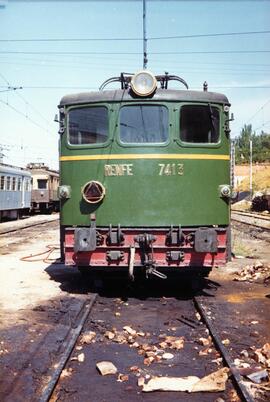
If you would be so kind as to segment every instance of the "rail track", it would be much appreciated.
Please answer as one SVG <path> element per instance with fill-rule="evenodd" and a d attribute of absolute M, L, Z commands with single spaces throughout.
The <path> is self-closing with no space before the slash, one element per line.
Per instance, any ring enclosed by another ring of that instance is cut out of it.
<path fill-rule="evenodd" d="M 28 359 L 13 384 L 9 388 L 10 394 L 5 394 L 2 400 L 6 402 L 24 400 L 44 402 L 63 401 L 119 402 L 128 400 L 131 402 L 140 401 L 145 398 L 151 402 L 179 401 L 196 402 L 206 401 L 213 402 L 217 400 L 253 402 L 253 398 L 234 362 L 235 356 L 239 356 L 239 350 L 235 355 L 229 345 L 223 344 L 226 332 L 217 317 L 226 314 L 226 308 L 218 309 L 215 300 L 216 284 L 207 280 L 199 296 L 188 290 L 184 284 L 180 287 L 172 283 L 153 281 L 130 287 L 124 288 L 123 283 L 111 278 L 102 288 L 97 279 L 95 286 L 86 285 L 87 292 L 96 290 L 99 294 L 89 293 L 78 299 L 81 306 L 69 326 L 61 327 L 56 338 L 64 338 L 61 346 L 53 356 L 52 335 L 49 331 L 34 349 L 34 354 L 29 348 Z M 182 377 L 195 376 L 199 378 L 215 372 L 227 366 L 231 372 L 224 391 L 196 393 L 162 391 L 145 394 L 137 383 L 138 378 L 144 378 L 146 382 L 153 377 Z M 103 376 L 98 373 L 95 365 L 101 361 L 110 361 L 117 367 L 117 374 Z M 242 335 L 236 333 L 236 339 L 240 337 L 240 348 L 248 341 Z M 71 312 L 73 303 L 69 295 L 65 309 Z M 181 345 L 175 346 L 166 339 L 175 339 Z M 51 357 L 49 366 L 44 357 L 47 352 Z M 230 321 L 229 326 L 231 332 L 237 329 Z M 148 356 L 154 356 L 154 361 L 147 362 Z M 27 384 L 32 383 L 32 394 Z M 82 290 L 81 283 L 78 283 L 78 289 Z M 170 355 L 168 360 L 161 356 Z M 37 369 L 35 361 L 40 361 Z M 91 339 L 83 340 L 92 334 Z M 129 332 L 124 331 L 125 326 Z M 136 335 L 131 335 L 134 330 Z M 61 335 L 64 330 L 65 336 Z"/>
<path fill-rule="evenodd" d="M 15 221 L 1 222 L 0 225 L 0 236 L 15 232 L 20 231 L 24 229 L 41 225 L 46 224 L 50 222 L 55 221 L 59 219 L 59 215 L 57 214 L 53 214 L 55 215 L 50 215 L 34 216 L 19 220 Z"/>
<path fill-rule="evenodd" d="M 147 379 L 154 376 L 184 376 L 195 375 L 201 378 L 207 373 L 213 372 L 223 366 L 229 367 L 231 375 L 225 391 L 212 394 L 204 392 L 205 400 L 214 401 L 219 397 L 225 400 L 230 400 L 230 393 L 236 390 L 240 401 L 252 402 L 254 399 L 246 387 L 238 370 L 230 356 L 228 349 L 223 344 L 219 329 L 208 308 L 208 298 L 203 296 L 198 297 L 186 292 L 177 291 L 175 297 L 171 297 L 171 288 L 167 297 L 162 282 L 161 291 L 152 286 L 135 291 L 128 289 L 120 299 L 116 296 L 114 291 L 105 295 L 99 290 L 100 295 L 90 295 L 83 304 L 75 324 L 71 324 L 61 348 L 61 353 L 56 354 L 50 369 L 45 371 L 44 380 L 41 387 L 37 389 L 38 398 L 34 399 L 44 402 L 51 401 L 113 401 L 136 401 L 142 398 L 141 389 L 137 384 L 137 373 Z M 169 348 L 164 352 L 172 352 L 173 356 L 171 360 L 154 361 L 150 366 L 144 364 L 143 356 L 137 353 L 141 347 L 132 347 L 127 338 L 122 342 L 117 342 L 106 337 L 106 331 L 118 333 L 123 332 L 123 327 L 127 325 L 144 334 L 137 337 L 140 344 L 157 345 L 161 342 L 160 335 L 184 338 L 184 348 L 179 350 Z M 129 380 L 122 380 L 120 376 L 117 381 L 115 376 L 100 376 L 96 369 L 96 362 L 101 360 L 109 360 L 114 362 L 118 370 L 123 376 L 127 376 Z M 14 395 L 22 390 L 26 382 L 26 376 L 22 373 L 18 377 L 12 395 L 4 400 L 13 402 L 17 400 Z M 164 391 L 158 394 L 158 400 L 165 401 L 179 401 L 179 392 L 169 393 Z M 207 338 L 209 333 L 212 337 L 211 346 L 212 352 L 204 354 L 204 348 L 197 342 L 201 338 Z M 202 401 L 202 394 L 193 394 L 181 393 L 181 401 Z M 90 344 L 83 344 L 81 336 L 90 331 L 96 333 L 95 341 Z M 150 401 L 156 401 L 156 393 L 151 393 L 146 398 Z M 79 353 L 84 353 L 85 361 L 80 363 L 77 358 Z M 117 282 L 112 289 L 122 289 Z M 130 371 L 131 366 L 139 368 L 136 372 Z M 222 363 L 212 363 L 222 357 Z M 201 317 L 199 321 L 197 317 L 198 312 Z M 31 367 L 31 355 L 28 361 Z"/>
<path fill-rule="evenodd" d="M 236 231 L 243 232 L 252 237 L 270 243 L 270 217 L 259 214 L 248 213 L 241 211 L 232 211 L 231 215 L 231 219 L 233 226 Z"/>
<path fill-rule="evenodd" d="M 0 224 L 0 244 L 1 250 L 3 255 L 13 253 L 19 245 L 24 245 L 27 243 L 32 241 L 33 245 L 33 248 L 29 254 L 39 256 L 37 255 L 41 254 L 36 252 L 35 244 L 37 240 L 43 238 L 45 233 L 49 230 L 57 229 L 58 226 L 57 217 L 51 217 L 48 219 L 43 219 L 39 221 L 30 222 L 32 221 L 24 222 L 23 227 L 21 222 L 5 222 L 9 225 L 2 227 Z M 59 249 L 58 243 L 53 245 L 54 246 L 49 245 L 45 247 L 44 254 L 42 251 L 41 255 L 50 254 L 50 249 Z"/>
<path fill-rule="evenodd" d="M 52 366 L 46 376 L 49 380 L 42 387 L 41 396 L 37 398 L 40 402 L 59 401 L 125 401 L 128 393 L 129 401 L 137 401 L 142 399 L 141 389 L 137 385 L 138 376 L 147 378 L 162 375 L 175 377 L 193 375 L 203 377 L 206 372 L 213 372 L 222 367 L 227 366 L 230 370 L 231 376 L 227 383 L 225 392 L 194 394 L 181 393 L 181 401 L 201 401 L 202 395 L 206 401 L 214 401 L 219 397 L 225 400 L 231 400 L 230 395 L 236 390 L 240 400 L 246 402 L 254 402 L 253 398 L 246 387 L 226 348 L 222 343 L 218 329 L 212 319 L 207 307 L 207 299 L 201 296 L 173 298 L 151 296 L 145 300 L 144 291 L 139 290 L 139 297 L 122 299 L 92 295 L 83 304 L 75 327 L 71 326 L 62 346 L 62 353 L 56 357 Z M 162 341 L 166 341 L 166 337 L 178 339 L 183 339 L 183 349 L 176 350 L 168 343 L 166 348 L 160 352 L 171 352 L 173 358 L 169 360 L 160 358 L 148 365 L 144 359 L 147 354 L 147 346 L 152 350 Z M 96 361 L 108 360 L 113 362 L 118 370 L 118 383 L 115 376 L 101 376 L 96 369 Z M 179 401 L 179 392 L 158 392 L 158 401 Z M 205 348 L 199 343 L 199 339 L 208 339 L 209 333 L 211 337 L 209 354 L 204 355 Z M 137 331 L 135 338 L 122 332 L 125 325 Z M 81 339 L 90 332 L 95 335 L 93 342 L 85 344 Z M 148 394 L 147 400 L 156 401 L 157 393 Z M 85 361 L 78 363 L 78 354 L 83 354 Z M 140 353 L 142 345 L 145 349 L 145 356 Z M 211 360 L 220 361 L 219 366 Z M 108 334 L 115 334 L 113 340 Z M 9 400 L 16 400 L 13 395 Z M 17 382 L 17 390 L 21 388 Z M 140 346 L 135 345 L 136 341 Z"/>
<path fill-rule="evenodd" d="M 81 312 L 81 316 L 75 328 L 70 327 L 69 335 L 66 341 L 66 345 L 64 350 L 62 354 L 58 360 L 55 364 L 55 369 L 51 375 L 51 379 L 50 380 L 43 391 L 42 395 L 39 402 L 45 402 L 50 401 L 52 393 L 55 388 L 71 354 L 77 341 L 80 334 L 83 328 L 83 326 L 91 310 L 96 299 L 96 293 L 83 305 Z"/>
<path fill-rule="evenodd" d="M 241 211 L 232 211 L 231 215 L 231 219 L 234 221 L 254 227 L 262 229 L 268 231 L 270 231 L 270 217 L 261 214 L 257 214 L 249 213 Z"/>

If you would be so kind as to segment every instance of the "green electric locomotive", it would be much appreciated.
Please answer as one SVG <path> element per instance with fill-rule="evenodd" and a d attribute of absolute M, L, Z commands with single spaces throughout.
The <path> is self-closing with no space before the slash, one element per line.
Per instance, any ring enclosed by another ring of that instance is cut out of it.
<path fill-rule="evenodd" d="M 137 271 L 144 271 L 146 276 L 153 275 L 164 278 L 171 272 L 178 272 L 207 275 L 213 266 L 225 264 L 230 255 L 230 228 L 229 224 L 231 188 L 230 181 L 229 103 L 227 97 L 218 93 L 208 92 L 206 82 L 202 91 L 190 91 L 182 78 L 167 74 L 155 76 L 146 69 L 133 75 L 123 74 L 105 81 L 99 91 L 64 96 L 59 104 L 60 140 L 60 180 L 59 195 L 61 202 L 61 250 L 65 265 L 76 265 L 82 270 L 121 270 L 133 278 Z M 168 88 L 172 80 L 178 81 L 187 88 L 177 90 Z M 118 80 L 122 89 L 104 90 L 105 86 Z"/>

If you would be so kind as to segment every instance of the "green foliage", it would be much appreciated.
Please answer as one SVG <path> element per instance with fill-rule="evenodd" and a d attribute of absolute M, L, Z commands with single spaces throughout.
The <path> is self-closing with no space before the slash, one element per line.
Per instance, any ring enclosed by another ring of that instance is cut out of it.
<path fill-rule="evenodd" d="M 250 154 L 250 140 L 252 140 L 252 156 L 253 162 L 270 162 L 270 135 L 262 131 L 258 136 L 252 129 L 252 124 L 248 125 L 244 125 L 239 136 L 235 140 L 235 152 L 236 164 L 243 164 L 249 162 Z"/>

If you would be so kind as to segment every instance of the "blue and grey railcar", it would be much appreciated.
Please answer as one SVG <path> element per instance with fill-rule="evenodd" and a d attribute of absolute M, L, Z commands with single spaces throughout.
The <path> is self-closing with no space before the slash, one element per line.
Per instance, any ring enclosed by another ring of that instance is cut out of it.
<path fill-rule="evenodd" d="M 23 215 L 28 214 L 30 210 L 31 206 L 31 173 L 24 169 L 4 164 L 0 164 L 0 221 L 4 218 L 12 219 L 16 219 Z"/>

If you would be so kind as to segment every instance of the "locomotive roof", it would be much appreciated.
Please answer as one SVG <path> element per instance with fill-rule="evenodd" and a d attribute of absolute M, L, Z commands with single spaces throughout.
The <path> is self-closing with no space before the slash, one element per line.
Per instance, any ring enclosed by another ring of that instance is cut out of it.
<path fill-rule="evenodd" d="M 62 98 L 59 106 L 74 105 L 84 103 L 107 102 L 112 102 L 131 101 L 135 102 L 148 100 L 167 102 L 165 101 L 198 102 L 216 103 L 225 104 L 230 104 L 226 96 L 222 94 L 213 92 L 203 91 L 178 90 L 164 89 L 157 89 L 153 96 L 145 97 L 135 97 L 130 94 L 128 90 L 113 90 L 90 92 L 86 92 L 67 95 Z"/>

